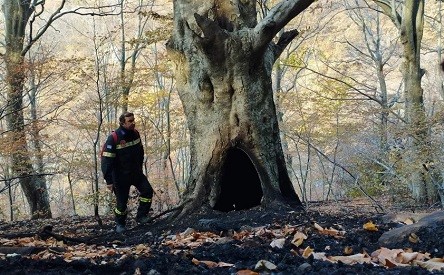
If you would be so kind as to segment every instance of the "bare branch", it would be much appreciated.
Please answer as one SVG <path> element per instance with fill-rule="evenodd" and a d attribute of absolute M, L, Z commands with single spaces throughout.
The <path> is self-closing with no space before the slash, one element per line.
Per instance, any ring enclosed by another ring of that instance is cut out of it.
<path fill-rule="evenodd" d="M 24 56 L 29 51 L 32 46 L 40 37 L 44 35 L 54 21 L 68 14 L 74 14 L 83 16 L 87 15 L 92 16 L 100 16 L 119 15 L 114 11 L 119 5 L 111 5 L 96 7 L 79 7 L 75 9 L 67 11 L 62 12 L 63 9 L 66 2 L 66 0 L 62 0 L 59 7 L 57 9 L 49 18 L 44 26 L 38 31 L 36 35 L 30 38 L 28 44 L 22 49 L 21 55 Z M 31 36 L 32 34 L 32 24 L 31 27 Z M 100 11 L 104 9 L 106 11 Z M 42 7 L 44 3 L 43 0 Z M 33 21 L 35 18 L 33 16 Z"/>

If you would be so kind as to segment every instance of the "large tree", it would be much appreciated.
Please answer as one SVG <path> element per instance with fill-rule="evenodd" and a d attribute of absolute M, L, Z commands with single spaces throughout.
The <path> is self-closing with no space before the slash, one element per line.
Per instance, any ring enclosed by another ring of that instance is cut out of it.
<path fill-rule="evenodd" d="M 257 205 L 270 206 L 285 203 L 300 205 L 300 201 L 288 176 L 279 133 L 279 129 L 272 89 L 271 73 L 273 64 L 290 41 L 299 33 L 295 30 L 285 32 L 275 44 L 273 40 L 278 32 L 294 18 L 312 4 L 315 0 L 304 0 L 282 1 L 273 7 L 265 18 L 257 22 L 256 0 L 241 1 L 237 0 L 196 1 L 174 0 L 174 27 L 173 34 L 168 44 L 175 65 L 178 91 L 184 108 L 190 134 L 191 167 L 187 188 L 183 198 L 183 207 L 177 215 L 180 217 L 204 205 L 223 211 L 246 209 Z"/>

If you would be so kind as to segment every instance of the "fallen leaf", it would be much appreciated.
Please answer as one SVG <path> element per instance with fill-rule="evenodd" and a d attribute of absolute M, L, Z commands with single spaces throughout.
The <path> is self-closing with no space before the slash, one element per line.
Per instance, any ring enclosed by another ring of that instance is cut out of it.
<path fill-rule="evenodd" d="M 200 261 L 195 258 L 194 258 L 191 260 L 193 264 L 198 265 L 199 265 Z"/>
<path fill-rule="evenodd" d="M 371 221 L 368 222 L 363 225 L 363 227 L 364 229 L 370 231 L 378 231 L 378 229 L 376 225 Z"/>
<path fill-rule="evenodd" d="M 194 258 L 191 260 L 193 264 L 198 265 L 202 263 L 203 264 L 204 264 L 210 268 L 221 267 L 231 267 L 235 265 L 223 262 L 219 262 L 217 263 L 213 261 L 203 260 L 198 260 L 195 258 Z"/>
<path fill-rule="evenodd" d="M 285 238 L 279 238 L 281 239 L 276 239 L 271 242 L 270 245 L 271 247 L 282 248 L 284 247 L 285 242 Z"/>
<path fill-rule="evenodd" d="M 268 261 L 264 260 L 259 260 L 255 266 L 255 270 L 269 270 L 269 271 L 277 269 L 277 266 L 274 264 Z"/>
<path fill-rule="evenodd" d="M 390 249 L 383 247 L 371 253 L 371 257 L 375 260 L 373 261 L 378 261 L 385 266 L 392 267 L 392 266 L 397 264 L 398 263 L 396 259 L 398 258 L 400 254 L 405 252 L 401 249 Z M 398 265 L 401 265 L 400 261 Z"/>
<path fill-rule="evenodd" d="M 319 225 L 320 224 L 314 223 L 313 225 L 316 230 L 317 228 L 317 230 L 322 232 L 324 229 L 324 228 Z"/>
<path fill-rule="evenodd" d="M 199 262 L 202 263 L 209 267 L 209 268 L 213 268 L 218 267 L 218 263 L 211 261 L 206 260 L 203 260 Z"/>
<path fill-rule="evenodd" d="M 240 270 L 235 274 L 240 275 L 258 275 L 260 274 L 251 270 Z"/>
<path fill-rule="evenodd" d="M 304 250 L 302 254 L 303 259 L 304 258 L 307 258 L 312 254 L 314 250 L 309 247 L 311 246 L 307 246 Z"/>
<path fill-rule="evenodd" d="M 365 256 L 367 255 L 364 254 L 354 254 L 356 255 L 344 256 L 334 256 L 328 257 L 329 259 L 337 262 L 339 261 L 345 264 L 351 265 L 356 264 L 370 263 L 371 262 L 371 258 Z"/>
<path fill-rule="evenodd" d="M 305 234 L 299 231 L 297 232 L 296 232 L 291 243 L 297 247 L 299 247 L 307 237 Z"/>
<path fill-rule="evenodd" d="M 344 249 L 344 254 L 349 255 L 351 255 L 353 252 L 353 248 L 349 246 L 346 246 Z"/>
<path fill-rule="evenodd" d="M 414 261 L 414 263 L 421 267 L 425 268 L 430 271 L 439 270 L 444 270 L 444 258 L 434 258 L 424 262 L 418 261 Z"/>
<path fill-rule="evenodd" d="M 235 265 L 233 264 L 223 262 L 218 262 L 218 267 L 232 267 Z"/>
<path fill-rule="evenodd" d="M 409 225 L 415 223 L 415 220 L 414 219 L 409 217 L 410 218 L 405 219 L 403 222 L 404 224 Z"/>
<path fill-rule="evenodd" d="M 400 253 L 396 259 L 397 259 L 397 263 L 398 262 L 405 264 L 409 263 L 416 259 L 418 257 L 419 253 L 417 252 L 402 252 L 404 253 Z"/>

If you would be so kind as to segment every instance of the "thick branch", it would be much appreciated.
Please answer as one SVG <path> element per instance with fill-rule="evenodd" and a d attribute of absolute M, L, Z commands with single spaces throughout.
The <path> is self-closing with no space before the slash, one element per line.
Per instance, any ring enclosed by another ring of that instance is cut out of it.
<path fill-rule="evenodd" d="M 255 35 L 255 44 L 252 50 L 259 51 L 264 50 L 276 35 L 286 24 L 303 11 L 311 5 L 315 0 L 301 0 L 289 1 L 283 0 L 272 9 L 268 14 L 253 30 Z"/>
<path fill-rule="evenodd" d="M 274 62 L 280 56 L 283 51 L 288 45 L 299 33 L 296 29 L 288 31 L 287 31 L 282 34 L 279 39 L 274 49 Z"/>

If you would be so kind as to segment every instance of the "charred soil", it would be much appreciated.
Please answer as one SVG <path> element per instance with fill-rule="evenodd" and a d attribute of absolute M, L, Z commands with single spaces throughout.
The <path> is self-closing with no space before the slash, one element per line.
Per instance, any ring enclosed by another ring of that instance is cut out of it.
<path fill-rule="evenodd" d="M 400 221 L 382 222 L 383 213 L 379 213 L 368 202 L 360 201 L 311 203 L 304 210 L 284 209 L 265 210 L 258 207 L 252 209 L 225 213 L 214 211 L 200 211 L 177 223 L 167 225 L 159 219 L 152 223 L 144 225 L 129 224 L 126 232 L 120 234 L 114 233 L 112 217 L 108 217 L 101 226 L 92 218 L 73 217 L 45 220 L 10 222 L 0 222 L 0 274 L 7 274 L 273 274 L 437 274 L 443 271 L 431 271 L 413 264 L 401 266 L 364 262 L 351 264 L 345 261 L 330 261 L 324 259 L 332 256 L 369 255 L 381 248 L 377 241 L 384 232 L 403 225 Z M 416 252 L 442 258 L 444 248 L 434 246 L 434 237 L 421 236 L 421 241 L 414 244 Z M 364 229 L 363 225 L 371 221 L 377 226 L 377 230 Z M 390 212 L 410 212 L 392 208 Z M 307 238 L 296 238 L 297 231 Z M 316 256 L 317 252 L 325 256 L 323 260 Z"/>

